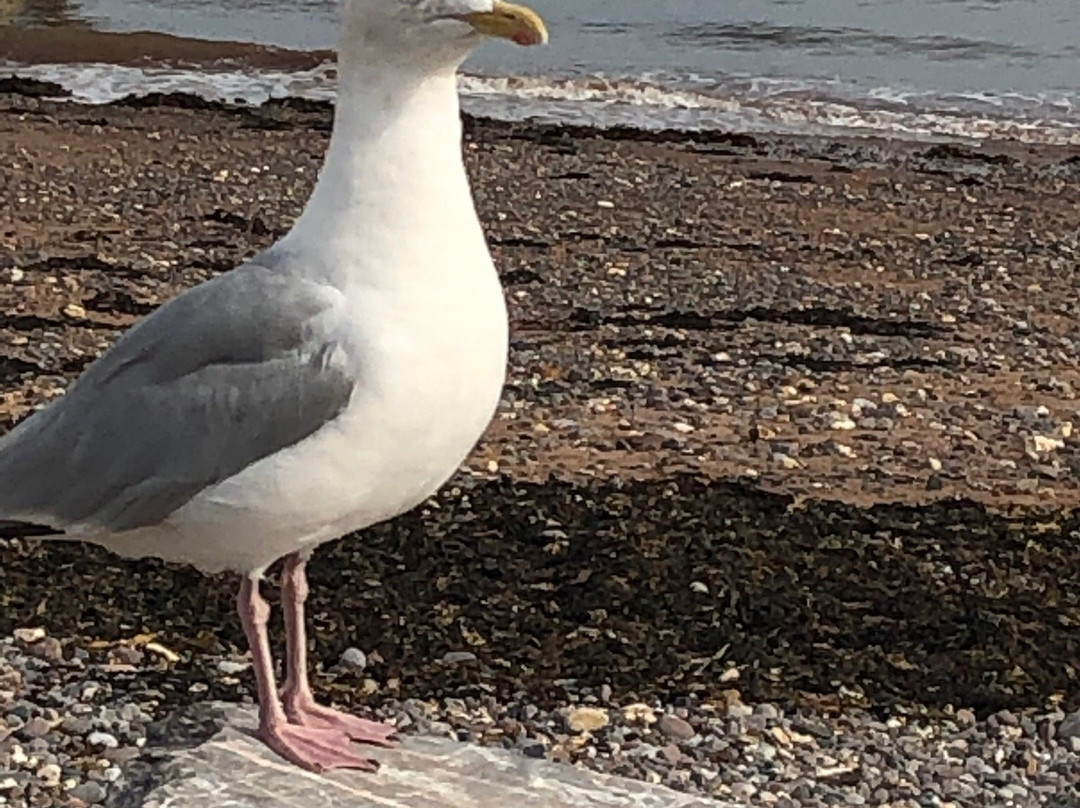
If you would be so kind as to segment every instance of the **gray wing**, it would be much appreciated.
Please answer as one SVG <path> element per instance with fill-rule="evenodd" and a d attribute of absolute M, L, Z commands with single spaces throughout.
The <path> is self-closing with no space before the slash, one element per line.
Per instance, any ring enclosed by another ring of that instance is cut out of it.
<path fill-rule="evenodd" d="M 355 385 L 343 347 L 325 338 L 319 317 L 332 316 L 337 294 L 314 282 L 249 264 L 184 293 L 135 326 L 73 384 L 67 394 L 0 439 L 0 519 L 32 521 L 56 528 L 87 525 L 116 532 L 155 524 L 190 500 L 196 493 L 235 474 L 256 461 L 304 439 L 337 416 L 346 407 Z"/>

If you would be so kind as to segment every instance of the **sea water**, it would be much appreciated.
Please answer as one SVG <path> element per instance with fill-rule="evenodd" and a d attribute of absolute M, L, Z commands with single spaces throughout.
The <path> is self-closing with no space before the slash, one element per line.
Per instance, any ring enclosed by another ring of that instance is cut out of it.
<path fill-rule="evenodd" d="M 490 116 L 605 125 L 893 135 L 906 137 L 1011 138 L 1035 142 L 1080 144 L 1080 2 L 1076 0 L 534 0 L 551 29 L 551 46 L 526 50 L 504 43 L 487 44 L 467 65 L 462 87 L 467 110 Z M 332 48 L 336 35 L 336 2 L 327 0 L 0 0 L 0 55 L 6 39 L 26 35 L 26 27 L 51 26 L 57 41 L 55 61 L 41 48 L 29 64 L 7 65 L 21 73 L 60 80 L 84 100 L 103 101 L 132 92 L 184 90 L 220 99 L 258 102 L 274 96 L 333 97 L 334 73 L 331 64 L 274 66 L 272 58 L 252 67 L 243 60 L 199 59 L 189 47 L 184 64 L 136 64 L 138 53 L 119 59 L 114 42 L 103 64 L 85 38 L 78 62 L 62 56 L 65 31 L 164 32 L 192 41 L 224 40 L 307 51 Z"/>

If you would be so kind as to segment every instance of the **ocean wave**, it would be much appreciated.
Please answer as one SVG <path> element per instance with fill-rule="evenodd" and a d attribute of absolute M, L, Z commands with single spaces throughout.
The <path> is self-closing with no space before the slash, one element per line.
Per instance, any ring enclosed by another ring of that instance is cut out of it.
<path fill-rule="evenodd" d="M 665 34 L 664 38 L 675 43 L 696 46 L 721 47 L 737 50 L 756 50 L 768 44 L 810 52 L 821 50 L 833 55 L 867 52 L 901 55 L 920 54 L 935 60 L 983 60 L 987 58 L 1034 58 L 1040 56 L 1037 51 L 1013 44 L 941 34 L 933 35 L 898 36 L 856 27 L 842 27 L 779 25 L 760 22 L 742 23 L 704 23 L 679 27 Z"/>
<path fill-rule="evenodd" d="M 877 136 L 924 140 L 963 140 L 1006 139 L 1053 145 L 1080 145 L 1080 122 L 1077 118 L 1078 99 L 1065 96 L 951 96 L 906 92 L 885 88 L 855 96 L 842 84 L 735 77 L 722 84 L 711 80 L 671 87 L 670 77 L 656 76 L 653 80 L 561 79 L 464 75 L 460 81 L 464 108 L 475 115 L 506 120 L 533 120 L 603 127 L 624 126 L 646 129 L 720 130 L 793 134 Z M 71 92 L 71 100 L 94 104 L 108 103 L 124 97 L 155 92 L 185 92 L 222 102 L 259 104 L 273 98 L 298 97 L 319 100 L 333 100 L 337 73 L 332 62 L 301 70 L 261 69 L 190 69 L 179 67 L 76 63 L 20 65 L 0 62 L 0 66 L 18 75 L 55 82 Z"/>

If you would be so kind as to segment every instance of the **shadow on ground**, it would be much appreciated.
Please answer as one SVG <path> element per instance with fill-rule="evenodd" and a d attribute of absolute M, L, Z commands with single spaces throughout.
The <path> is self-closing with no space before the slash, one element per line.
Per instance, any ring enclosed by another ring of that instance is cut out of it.
<path fill-rule="evenodd" d="M 617 696 L 717 697 L 725 688 L 738 687 L 744 698 L 787 702 L 837 693 L 839 684 L 864 693 L 870 705 L 972 706 L 981 712 L 1041 706 L 1059 692 L 1071 707 L 1080 706 L 1080 567 L 1074 563 L 1080 516 L 1050 509 L 1001 516 L 971 502 L 944 502 L 924 507 L 881 505 L 867 508 L 817 501 L 796 504 L 789 498 L 742 486 L 684 480 L 589 487 L 553 482 L 542 486 L 502 481 L 451 490 L 432 508 L 325 548 L 313 564 L 311 610 L 320 656 L 330 661 L 351 645 L 382 656 L 365 674 L 382 683 L 399 678 L 401 695 L 416 697 L 492 694 L 508 699 L 521 690 L 540 703 L 559 700 L 561 679 L 587 686 L 610 682 Z M 0 631 L 41 623 L 56 635 L 112 640 L 148 630 L 181 650 L 214 653 L 244 645 L 232 613 L 234 582 L 152 562 L 127 563 L 96 550 L 70 544 L 4 548 L 0 573 Z M 322 683 L 342 702 L 357 698 L 356 682 L 326 679 Z M 448 667 L 439 661 L 446 651 L 474 651 L 476 664 Z M 729 660 L 743 668 L 737 684 L 719 682 Z"/>

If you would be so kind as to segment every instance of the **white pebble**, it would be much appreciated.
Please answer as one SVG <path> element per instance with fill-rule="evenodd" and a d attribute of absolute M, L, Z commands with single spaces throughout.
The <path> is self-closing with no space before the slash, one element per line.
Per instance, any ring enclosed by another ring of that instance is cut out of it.
<path fill-rule="evenodd" d="M 344 651 L 340 659 L 340 665 L 345 668 L 356 670 L 362 670 L 366 668 L 367 664 L 367 658 L 365 653 L 361 650 L 354 647 L 350 647 Z"/>
<path fill-rule="evenodd" d="M 90 733 L 87 737 L 87 743 L 92 746 L 100 747 L 108 749 L 114 749 L 118 747 L 119 743 L 115 736 L 109 733 L 97 731 Z"/>
<path fill-rule="evenodd" d="M 251 668 L 251 662 L 241 662 L 230 660 L 223 660 L 218 663 L 217 668 L 220 673 L 227 676 L 235 676 Z"/>

